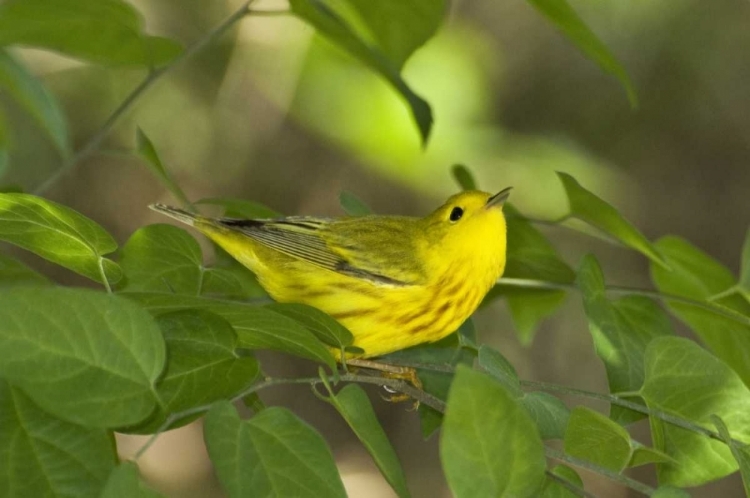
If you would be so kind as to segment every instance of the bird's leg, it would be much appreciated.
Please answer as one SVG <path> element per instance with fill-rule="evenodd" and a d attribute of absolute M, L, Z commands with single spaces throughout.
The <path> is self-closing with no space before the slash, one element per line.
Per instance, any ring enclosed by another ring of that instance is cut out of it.
<path fill-rule="evenodd" d="M 416 388 L 422 390 L 422 382 L 418 377 L 416 369 L 410 367 L 386 364 L 375 361 L 363 359 L 347 359 L 345 364 L 356 367 L 380 371 L 382 377 L 407 381 Z M 389 402 L 400 402 L 408 400 L 410 396 L 406 394 L 394 394 L 386 398 Z M 390 391 L 385 385 L 385 389 Z"/>

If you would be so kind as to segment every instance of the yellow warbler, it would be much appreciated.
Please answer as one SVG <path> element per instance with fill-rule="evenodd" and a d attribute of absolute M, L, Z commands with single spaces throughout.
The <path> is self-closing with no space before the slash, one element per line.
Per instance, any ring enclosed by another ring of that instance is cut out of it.
<path fill-rule="evenodd" d="M 502 207 L 509 194 L 509 187 L 494 195 L 478 191 L 467 191 L 452 196 L 442 206 L 424 218 L 374 215 L 338 218 L 290 217 L 272 220 L 209 218 L 159 204 L 150 208 L 195 227 L 256 274 L 261 285 L 275 301 L 305 303 L 326 312 L 348 328 L 354 336 L 354 345 L 364 350 L 360 358 L 375 357 L 423 343 L 436 341 L 455 331 L 475 310 L 488 291 L 503 273 L 506 259 L 506 225 Z"/>

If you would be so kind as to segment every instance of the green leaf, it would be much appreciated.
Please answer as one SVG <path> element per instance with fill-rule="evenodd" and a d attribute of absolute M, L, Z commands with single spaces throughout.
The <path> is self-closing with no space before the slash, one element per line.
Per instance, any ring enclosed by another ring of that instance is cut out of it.
<path fill-rule="evenodd" d="M 217 402 L 209 412 L 205 419 L 204 432 L 209 454 L 224 489 L 230 497 L 262 496 L 283 498 L 292 496 L 300 498 L 346 497 L 345 491 L 330 450 L 321 436 L 315 430 L 284 408 L 272 407 L 262 411 L 249 420 L 241 421 L 234 407 L 229 402 Z"/>
<path fill-rule="evenodd" d="M 69 138 L 65 116 L 56 101 L 39 80 L 5 51 L 0 48 L 0 93 L 7 93 L 14 101 L 30 115 L 50 138 L 61 153 L 66 157 L 70 152 Z M 0 162 L 7 161 L 7 138 L 6 133 L 0 133 L 6 140 L 0 140 Z M 0 4 L 0 41 L 4 35 L 2 25 L 2 9 L 7 7 Z M 0 165 L 0 174 L 3 169 Z M 5 126 L 0 124 L 0 128 Z"/>
<path fill-rule="evenodd" d="M 653 300 L 640 296 L 628 296 L 613 302 L 606 297 L 604 275 L 594 255 L 588 255 L 583 258 L 578 274 L 578 286 L 581 291 L 583 302 L 597 354 L 606 368 L 610 391 L 615 394 L 636 391 L 643 385 L 644 375 L 644 357 L 647 346 L 654 338 L 673 334 L 668 316 Z M 646 416 L 635 411 L 612 405 L 610 414 L 613 420 L 621 424 L 627 424 L 641 419 Z"/>
<path fill-rule="evenodd" d="M 10 140 L 8 134 L 8 126 L 4 115 L 0 107 L 0 179 L 4 176 L 8 169 L 9 161 L 9 156 Z M 0 192 L 5 192 L 5 186 L 0 186 Z M 4 52 L 0 51 L 0 60 Z M 4 78 L 0 73 L 0 81 Z M 2 71 L 1 67 L 0 71 Z"/>
<path fill-rule="evenodd" d="M 738 464 L 744 487 L 745 495 L 750 497 L 750 446 L 746 444 L 737 444 L 732 438 L 726 425 L 722 419 L 715 415 L 711 415 L 711 419 L 725 444 L 729 446 L 733 456 Z"/>
<path fill-rule="evenodd" d="M 567 294 L 563 291 L 534 289 L 513 288 L 507 287 L 504 292 L 518 338 L 522 345 L 527 346 L 531 344 L 541 322 L 556 312 L 565 300 Z"/>
<path fill-rule="evenodd" d="M 139 155 L 145 162 L 151 171 L 159 180 L 183 206 L 193 208 L 185 194 L 179 186 L 174 180 L 171 174 L 161 160 L 155 147 L 152 142 L 139 126 L 136 132 L 136 147 Z"/>
<path fill-rule="evenodd" d="M 345 348 L 353 343 L 354 337 L 348 329 L 324 312 L 318 309 L 308 305 L 295 303 L 275 303 L 266 306 L 265 308 L 286 316 L 295 320 L 303 325 L 325 343 L 340 350 Z"/>
<path fill-rule="evenodd" d="M 662 256 L 646 237 L 642 234 L 612 206 L 580 185 L 572 176 L 562 172 L 557 172 L 567 194 L 571 215 L 587 223 L 614 238 L 624 245 L 642 253 L 652 261 L 663 266 L 665 262 Z"/>
<path fill-rule="evenodd" d="M 541 494 L 541 498 L 574 498 L 581 495 L 573 492 L 557 481 L 552 479 L 548 476 Z M 558 465 L 551 469 L 551 473 L 578 488 L 583 490 L 583 482 L 578 474 L 571 468 L 564 465 Z"/>
<path fill-rule="evenodd" d="M 67 422 L 48 414 L 37 406 L 19 389 L 0 379 L 0 470 L 0 495 L 10 497 L 31 497 L 54 496 L 96 497 L 116 461 L 116 453 L 112 435 L 103 429 L 87 428 Z"/>
<path fill-rule="evenodd" d="M 20 45 L 48 49 L 91 62 L 109 65 L 161 66 L 173 60 L 181 51 L 180 45 L 170 39 L 146 35 L 143 30 L 144 24 L 142 16 L 127 2 L 120 0 L 6 0 L 0 7 L 0 45 Z"/>
<path fill-rule="evenodd" d="M 24 265 L 18 261 L 10 257 L 0 253 L 0 288 L 20 286 L 45 286 L 52 284 L 47 278 Z"/>
<path fill-rule="evenodd" d="M 436 33 L 447 11 L 447 0 L 382 0 L 376 3 L 366 0 L 344 0 L 340 2 L 326 2 L 333 7 L 339 7 L 338 13 L 346 18 L 351 24 L 368 43 L 375 46 L 400 70 L 412 53 L 421 46 Z"/>
<path fill-rule="evenodd" d="M 572 8 L 566 0 L 527 0 L 534 6 L 571 40 L 581 52 L 599 65 L 603 71 L 612 75 L 620 81 L 626 92 L 632 107 L 637 107 L 638 99 L 632 81 L 624 68 L 611 53 L 604 43 L 595 35 Z"/>
<path fill-rule="evenodd" d="M 328 365 L 331 369 L 335 369 L 335 362 L 330 352 L 316 337 L 297 321 L 275 312 L 271 309 L 227 301 L 173 294 L 129 292 L 121 294 L 137 302 L 156 316 L 169 312 L 187 309 L 201 309 L 213 312 L 227 320 L 235 330 L 239 338 L 238 347 L 245 349 L 270 349 L 288 353 Z"/>
<path fill-rule="evenodd" d="M 244 299 L 259 294 L 253 285 L 247 285 L 248 278 L 231 269 L 204 267 L 202 251 L 197 241 L 183 229 L 171 225 L 156 224 L 143 227 L 134 233 L 122 249 L 121 266 L 127 278 L 121 290 L 171 293 L 191 295 L 209 295 L 220 297 Z M 242 269 L 247 273 L 251 273 L 246 269 Z"/>
<path fill-rule="evenodd" d="M 105 486 L 101 493 L 100 498 L 160 498 L 162 495 L 147 487 L 140 479 L 137 465 L 133 462 L 129 461 L 125 461 L 116 467 L 110 474 Z"/>
<path fill-rule="evenodd" d="M 102 256 L 117 250 L 117 243 L 100 225 L 71 209 L 61 205 L 32 195 L 11 193 L 0 194 L 0 239 L 28 250 L 48 260 L 72 270 L 93 280 L 104 283 L 104 274 L 111 284 L 116 283 L 122 276 L 122 271 L 117 264 Z"/>
<path fill-rule="evenodd" d="M 583 406 L 577 406 L 571 412 L 564 439 L 565 452 L 570 455 L 593 463 L 616 472 L 622 471 L 630 460 L 631 454 L 630 436 L 624 428 L 607 417 L 595 411 Z"/>
<path fill-rule="evenodd" d="M 405 476 L 398 458 L 377 418 L 367 395 L 357 384 L 346 385 L 338 394 L 334 394 L 329 385 L 324 383 L 330 395 L 325 399 L 332 404 L 341 415 L 367 449 L 383 475 L 400 498 L 410 497 Z"/>
<path fill-rule="evenodd" d="M 368 44 L 357 34 L 352 26 L 338 14 L 320 0 L 289 0 L 292 13 L 312 26 L 330 41 L 356 58 L 384 77 L 405 99 L 419 129 L 423 143 L 427 142 L 433 121 L 431 109 L 423 99 L 413 92 L 399 74 L 399 65 L 384 54 L 377 48 Z"/>
<path fill-rule="evenodd" d="M 645 383 L 640 393 L 649 408 L 664 411 L 711 429 L 711 415 L 717 415 L 725 421 L 733 437 L 744 442 L 750 441 L 750 391 L 734 371 L 725 364 L 695 343 L 686 339 L 674 337 L 663 337 L 652 340 L 647 349 L 645 361 L 646 371 Z M 722 477 L 736 471 L 738 467 L 726 445 L 703 435 L 665 423 L 654 417 L 650 417 L 654 447 L 673 458 L 674 462 L 656 464 L 660 483 L 683 487 L 699 485 Z"/>
<path fill-rule="evenodd" d="M 164 372 L 156 386 L 158 403 L 156 412 L 145 423 L 127 431 L 147 434 L 156 432 L 169 415 L 231 397 L 250 385 L 260 374 L 259 365 L 253 356 L 240 356 L 237 351 L 239 341 L 235 332 L 229 323 L 218 315 L 202 310 L 184 310 L 161 315 L 157 319 L 165 341 L 168 361 Z M 184 418 L 169 427 L 175 428 L 189 423 L 192 419 Z"/>
<path fill-rule="evenodd" d="M 225 209 L 224 216 L 234 218 L 257 219 L 273 219 L 282 217 L 282 214 L 262 204 L 246 200 L 227 198 L 207 198 L 199 200 L 194 204 L 199 205 L 214 205 L 223 207 Z"/>
<path fill-rule="evenodd" d="M 477 185 L 475 180 L 470 170 L 465 166 L 461 164 L 455 164 L 451 170 L 452 175 L 457 184 L 465 191 L 472 190 L 477 190 Z"/>
<path fill-rule="evenodd" d="M 460 365 L 449 393 L 440 442 L 441 460 L 450 489 L 456 497 L 495 496 L 533 496 L 542 487 L 546 465 L 543 445 L 533 421 L 526 411 L 506 389 L 487 375 Z"/>
<path fill-rule="evenodd" d="M 0 375 L 19 387 L 45 410 L 65 420 L 93 427 L 121 427 L 139 422 L 151 413 L 155 406 L 154 386 L 163 368 L 165 357 L 164 343 L 156 323 L 144 310 L 120 297 L 82 289 L 60 288 L 18 288 L 0 292 Z"/>
<path fill-rule="evenodd" d="M 651 496 L 651 498 L 690 498 L 690 494 L 683 490 L 672 486 L 659 486 Z"/>
<path fill-rule="evenodd" d="M 341 207 L 342 207 L 348 216 L 363 216 L 372 214 L 371 208 L 352 192 L 344 190 L 340 194 L 339 199 Z"/>
<path fill-rule="evenodd" d="M 570 412 L 565 404 L 558 398 L 550 394 L 543 392 L 527 392 L 520 400 L 521 404 L 525 407 L 538 429 L 540 435 L 543 440 L 556 439 L 563 439 L 569 420 Z"/>
<path fill-rule="evenodd" d="M 660 292 L 705 302 L 707 306 L 713 306 L 715 311 L 675 301 L 666 300 L 668 307 L 677 317 L 690 326 L 706 345 L 721 359 L 734 369 L 746 383 L 750 386 L 750 324 L 750 319 L 738 320 L 732 316 L 740 313 L 750 316 L 749 305 L 741 296 L 733 294 L 709 303 L 708 299 L 735 286 L 736 280 L 730 271 L 724 266 L 686 241 L 677 237 L 669 236 L 657 241 L 656 246 L 665 258 L 672 271 L 651 264 L 651 277 L 655 285 Z"/>
<path fill-rule="evenodd" d="M 479 366 L 481 367 L 501 383 L 512 394 L 516 397 L 522 397 L 524 393 L 521 389 L 517 372 L 510 362 L 499 352 L 486 345 L 483 345 L 479 348 L 478 359 Z"/>

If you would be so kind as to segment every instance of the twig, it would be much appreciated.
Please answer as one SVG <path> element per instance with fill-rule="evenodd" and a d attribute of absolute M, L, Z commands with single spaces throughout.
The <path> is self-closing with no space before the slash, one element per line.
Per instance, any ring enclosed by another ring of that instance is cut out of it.
<path fill-rule="evenodd" d="M 225 32 L 232 26 L 250 12 L 249 8 L 254 0 L 249 0 L 241 7 L 215 28 L 189 47 L 167 65 L 159 68 L 152 69 L 143 81 L 135 88 L 131 92 L 113 112 L 99 129 L 77 152 L 66 160 L 59 169 L 33 191 L 36 196 L 45 192 L 61 178 L 77 166 L 80 162 L 98 149 L 105 138 L 115 125 L 132 106 L 136 100 L 158 80 L 165 74 L 177 65 L 192 56 Z"/>

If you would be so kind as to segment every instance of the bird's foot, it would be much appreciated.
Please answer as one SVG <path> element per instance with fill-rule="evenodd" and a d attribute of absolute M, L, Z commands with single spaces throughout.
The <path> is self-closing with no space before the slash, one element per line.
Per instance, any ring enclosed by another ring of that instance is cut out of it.
<path fill-rule="evenodd" d="M 346 363 L 350 366 L 378 371 L 383 378 L 402 380 L 407 382 L 417 389 L 422 390 L 423 386 L 415 368 L 403 366 L 386 364 L 375 361 L 363 359 L 347 359 Z M 395 403 L 406 401 L 412 397 L 407 394 L 398 392 L 386 386 L 382 386 L 390 395 L 382 397 L 387 401 Z M 416 400 L 414 409 L 418 408 L 419 402 Z"/>

